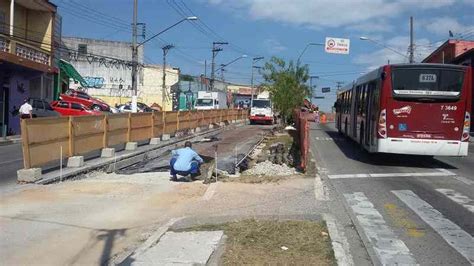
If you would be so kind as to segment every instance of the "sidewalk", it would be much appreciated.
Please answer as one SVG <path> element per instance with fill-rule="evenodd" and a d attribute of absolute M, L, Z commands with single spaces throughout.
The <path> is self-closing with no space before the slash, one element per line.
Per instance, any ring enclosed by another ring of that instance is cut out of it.
<path fill-rule="evenodd" d="M 0 146 L 13 144 L 17 143 L 21 143 L 21 135 L 14 135 L 12 136 L 7 136 L 6 139 L 0 137 Z"/>

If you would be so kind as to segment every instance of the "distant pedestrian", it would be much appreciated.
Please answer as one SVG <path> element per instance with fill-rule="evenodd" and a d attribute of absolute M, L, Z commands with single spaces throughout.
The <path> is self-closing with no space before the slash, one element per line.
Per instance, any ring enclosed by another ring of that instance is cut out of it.
<path fill-rule="evenodd" d="M 32 107 L 29 103 L 29 99 L 25 97 L 23 105 L 21 105 L 19 111 L 21 120 L 22 119 L 26 119 L 33 118 L 32 113 L 33 108 Z"/>
<path fill-rule="evenodd" d="M 319 123 L 320 121 L 320 116 L 319 107 L 316 107 L 315 110 L 315 123 Z"/>
<path fill-rule="evenodd" d="M 192 148 L 192 144 L 189 140 L 185 142 L 185 147 L 180 149 L 174 150 L 172 152 L 172 157 L 170 163 L 170 172 L 172 181 L 177 181 L 177 175 L 186 176 L 190 176 L 189 181 L 190 181 L 200 174 L 200 166 L 203 162 L 203 160 Z"/>

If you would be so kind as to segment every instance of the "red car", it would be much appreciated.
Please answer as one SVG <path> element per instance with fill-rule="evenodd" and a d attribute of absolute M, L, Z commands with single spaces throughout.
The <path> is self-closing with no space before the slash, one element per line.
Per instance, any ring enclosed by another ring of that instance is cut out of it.
<path fill-rule="evenodd" d="M 108 104 L 101 100 L 93 97 L 84 92 L 76 90 L 69 89 L 65 93 L 60 95 L 60 99 L 68 102 L 72 102 L 82 104 L 91 109 L 95 111 L 101 111 L 108 112 L 110 111 L 110 107 Z"/>
<path fill-rule="evenodd" d="M 79 103 L 63 101 L 54 101 L 51 103 L 51 107 L 62 116 L 72 116 L 93 115 L 97 115 L 102 113 L 100 112 L 91 110 L 85 106 Z"/>

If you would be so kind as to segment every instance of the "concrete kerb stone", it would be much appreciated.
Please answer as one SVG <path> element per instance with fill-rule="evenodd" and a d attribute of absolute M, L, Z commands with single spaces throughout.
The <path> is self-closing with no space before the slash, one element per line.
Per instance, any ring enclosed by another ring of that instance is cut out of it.
<path fill-rule="evenodd" d="M 161 140 L 160 138 L 151 138 L 149 144 L 152 145 L 156 145 L 160 144 Z"/>
<path fill-rule="evenodd" d="M 199 127 L 198 127 L 194 129 L 194 132 L 197 133 L 201 132 L 201 128 Z"/>
<path fill-rule="evenodd" d="M 83 167 L 84 165 L 84 157 L 82 156 L 71 156 L 73 157 L 69 157 L 67 163 L 67 167 L 74 168 Z"/>
<path fill-rule="evenodd" d="M 115 148 L 103 148 L 101 151 L 101 157 L 104 158 L 111 158 L 115 156 Z"/>
<path fill-rule="evenodd" d="M 170 134 L 164 134 L 161 136 L 161 140 L 164 141 L 170 140 L 171 137 Z"/>
<path fill-rule="evenodd" d="M 23 169 L 17 170 L 17 180 L 20 182 L 24 182 L 31 183 L 35 182 L 40 179 L 41 179 L 42 173 L 42 172 L 41 168 L 30 168 L 28 169 Z"/>
<path fill-rule="evenodd" d="M 130 151 L 136 150 L 138 147 L 138 143 L 136 142 L 127 142 L 125 148 L 125 150 Z"/>
<path fill-rule="evenodd" d="M 214 127 L 214 124 L 209 124 L 208 128 L 211 129 L 215 128 Z"/>

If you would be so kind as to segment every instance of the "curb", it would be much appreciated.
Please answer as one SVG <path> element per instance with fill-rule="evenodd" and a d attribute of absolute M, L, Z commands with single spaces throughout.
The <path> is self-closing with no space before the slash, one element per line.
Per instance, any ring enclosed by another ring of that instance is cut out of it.
<path fill-rule="evenodd" d="M 329 235 L 330 235 L 331 243 L 336 260 L 338 265 L 343 266 L 341 265 L 346 265 L 350 266 L 354 265 L 354 264 L 350 250 L 349 244 L 345 236 L 344 231 L 338 224 L 333 216 L 328 213 L 323 214 L 323 218 L 326 223 Z"/>

